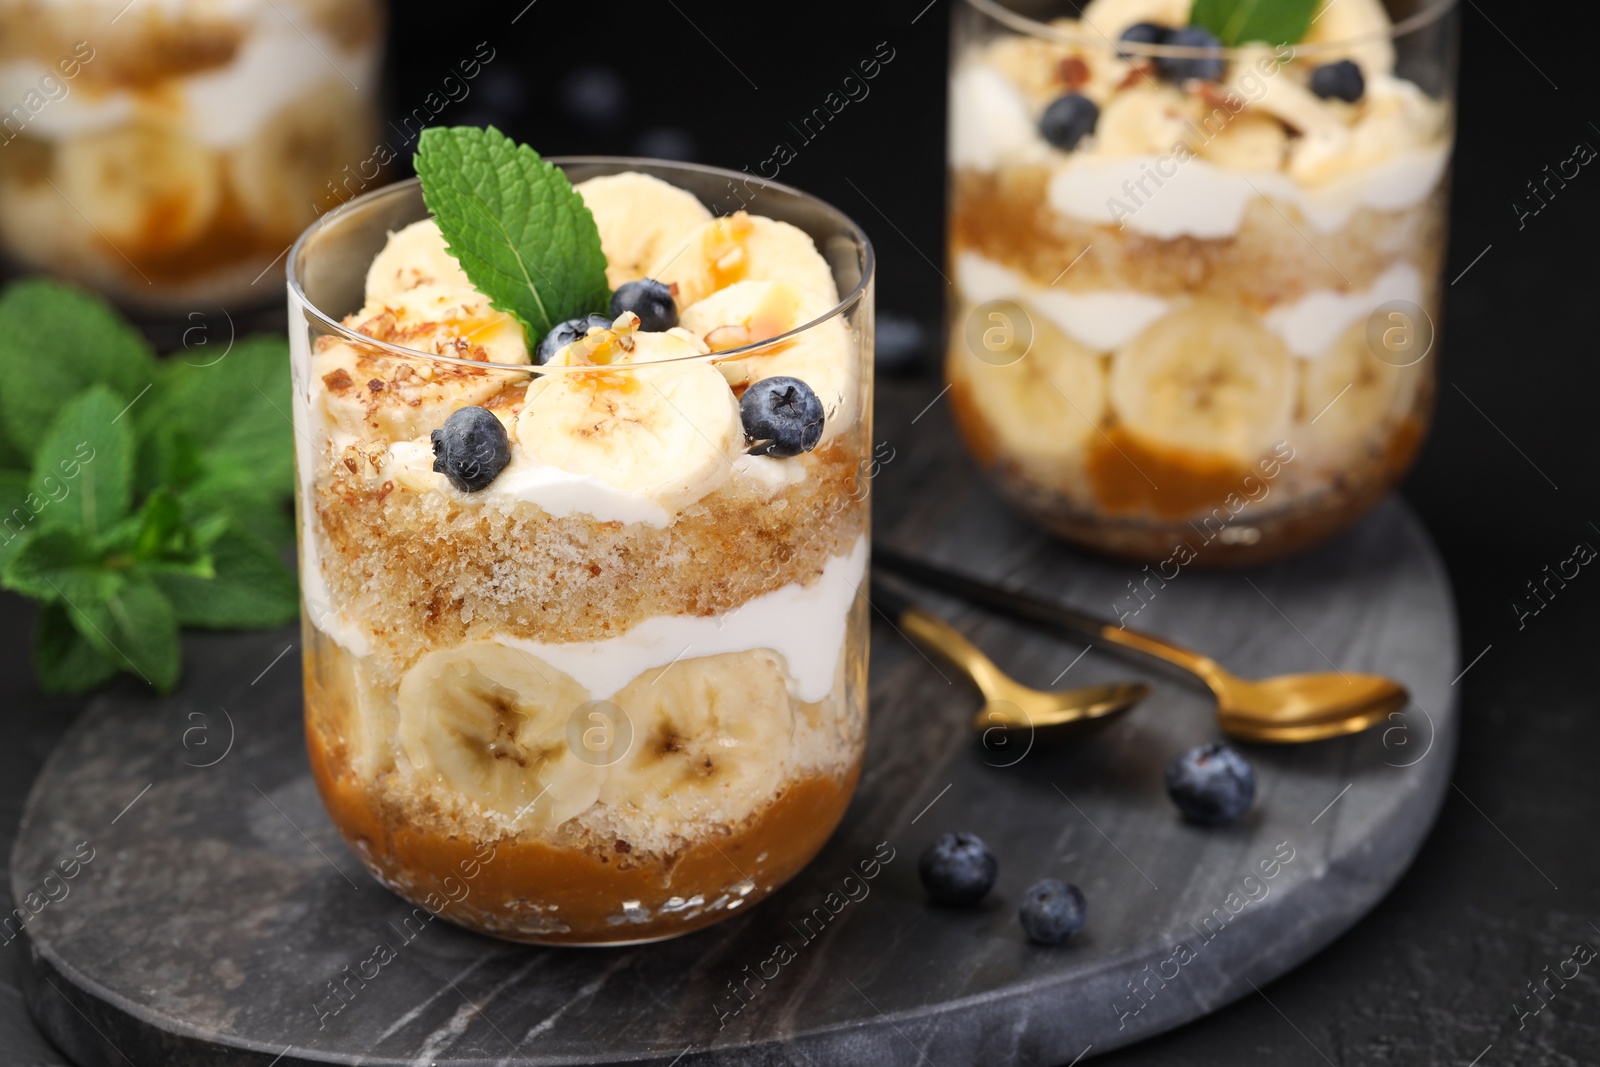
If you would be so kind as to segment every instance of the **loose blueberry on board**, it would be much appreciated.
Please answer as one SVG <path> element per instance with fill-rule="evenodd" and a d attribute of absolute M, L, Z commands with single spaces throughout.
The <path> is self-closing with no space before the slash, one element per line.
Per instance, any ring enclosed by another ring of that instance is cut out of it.
<path fill-rule="evenodd" d="M 748 454 L 787 458 L 811 451 L 821 439 L 825 415 L 823 405 L 812 389 L 803 381 L 792 377 L 776 376 L 759 380 L 747 388 L 740 401 L 740 415 L 745 432 L 754 442 Z"/>
<path fill-rule="evenodd" d="M 1086 902 L 1080 890 L 1057 879 L 1045 879 L 1026 890 L 1018 912 L 1020 924 L 1030 941 L 1043 945 L 1058 945 L 1069 939 L 1083 927 L 1086 917 Z"/>
<path fill-rule="evenodd" d="M 1046 107 L 1039 121 L 1040 132 L 1046 141 L 1064 151 L 1071 151 L 1083 137 L 1094 131 L 1099 115 L 1099 107 L 1092 101 L 1079 93 L 1068 93 L 1057 98 Z"/>
<path fill-rule="evenodd" d="M 1176 756 L 1166 768 L 1165 782 L 1168 793 L 1187 820 L 1202 825 L 1220 825 L 1233 822 L 1249 808 L 1255 793 L 1255 776 L 1252 768 L 1235 750 L 1221 743 L 1214 742 L 1190 749 Z"/>
<path fill-rule="evenodd" d="M 639 329 L 648 332 L 661 332 L 676 326 L 679 320 L 675 303 L 669 286 L 657 280 L 647 278 L 625 283 L 617 288 L 612 297 L 609 314 L 614 318 L 629 310 L 640 318 Z"/>
<path fill-rule="evenodd" d="M 924 888 L 935 903 L 948 906 L 963 906 L 973 904 L 987 895 L 996 880 L 998 869 L 997 860 L 982 840 L 973 834 L 952 832 L 942 835 L 922 853 L 919 863 L 919 875 Z"/>
<path fill-rule="evenodd" d="M 432 431 L 431 436 L 435 458 L 432 470 L 443 474 L 461 492 L 474 493 L 487 488 L 511 460 L 511 452 L 507 430 L 495 415 L 482 407 L 470 406 L 453 411 L 442 427 Z"/>
<path fill-rule="evenodd" d="M 1323 99 L 1334 98 L 1353 103 L 1359 100 L 1365 91 L 1364 77 L 1359 66 L 1351 60 L 1346 59 L 1318 66 L 1311 73 L 1309 85 L 1314 94 Z"/>
<path fill-rule="evenodd" d="M 1155 61 L 1159 72 L 1170 81 L 1181 82 L 1193 79 L 1208 81 L 1219 81 L 1224 75 L 1225 61 L 1221 55 L 1198 57 L 1160 57 Z M 1202 27 L 1191 26 L 1173 32 L 1163 44 L 1194 48 L 1222 49 L 1219 39 Z"/>
<path fill-rule="evenodd" d="M 1131 26 L 1122 33 L 1120 40 L 1132 44 L 1147 44 L 1160 45 L 1168 43 L 1174 28 L 1151 22 L 1140 22 Z M 1135 58 L 1129 53 L 1118 50 L 1118 57 L 1126 59 Z"/>
<path fill-rule="evenodd" d="M 563 321 L 554 326 L 538 344 L 535 354 L 535 362 L 540 365 L 546 365 L 560 349 L 585 336 L 591 327 L 609 328 L 614 320 L 598 313 L 591 314 Z"/>

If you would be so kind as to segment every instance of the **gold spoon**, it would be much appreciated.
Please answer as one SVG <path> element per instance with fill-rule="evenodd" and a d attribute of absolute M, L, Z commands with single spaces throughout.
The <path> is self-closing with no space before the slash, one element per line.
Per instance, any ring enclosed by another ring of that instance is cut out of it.
<path fill-rule="evenodd" d="M 911 604 L 877 578 L 873 578 L 873 604 L 888 615 L 907 636 L 945 658 L 967 675 L 985 697 L 985 703 L 971 721 L 971 728 L 986 735 L 994 729 L 1032 731 L 1031 737 L 1054 740 L 1096 728 L 1139 703 L 1152 689 L 1143 682 L 1114 683 L 1060 691 L 1041 691 L 1026 687 L 1009 677 L 953 626 Z"/>
<path fill-rule="evenodd" d="M 1218 722 L 1223 731 L 1241 740 L 1271 743 L 1299 743 L 1361 732 L 1384 721 L 1407 704 L 1410 694 L 1397 682 L 1380 676 L 1339 672 L 1282 675 L 1255 681 L 1238 678 L 1204 655 L 1075 610 L 1000 589 L 906 556 L 885 546 L 873 544 L 873 563 L 882 569 L 975 604 L 1083 640 L 1131 651 L 1174 665 L 1200 679 L 1216 697 Z"/>

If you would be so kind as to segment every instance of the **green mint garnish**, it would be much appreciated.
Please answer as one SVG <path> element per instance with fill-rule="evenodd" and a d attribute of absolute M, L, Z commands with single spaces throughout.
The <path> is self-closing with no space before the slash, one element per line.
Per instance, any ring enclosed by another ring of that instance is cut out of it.
<path fill-rule="evenodd" d="M 1232 47 L 1251 42 L 1259 42 L 1274 45 L 1299 43 L 1309 29 L 1320 0 L 1195 0 L 1190 15 L 1191 24 L 1203 27 L 1213 33 L 1225 45 Z"/>
<path fill-rule="evenodd" d="M 129 418 L 118 418 L 127 402 L 103 385 L 95 384 L 67 403 L 36 446 L 31 490 L 44 502 L 36 521 L 41 530 L 65 527 L 93 536 L 108 530 L 128 514 L 132 502 L 135 443 Z"/>
<path fill-rule="evenodd" d="M 26 280 L 11 286 L 0 300 L 0 380 L 7 384 L 0 391 L 0 426 L 13 449 L 25 456 L 33 456 L 39 440 L 68 401 L 92 384 L 99 383 L 128 404 L 154 379 L 155 365 L 151 352 L 141 336 L 102 301 L 76 289 L 41 280 Z"/>
<path fill-rule="evenodd" d="M 430 127 L 422 133 L 414 162 L 428 210 L 435 216 L 448 246 L 475 287 L 489 298 L 494 307 L 517 318 L 524 325 L 530 346 L 561 321 L 606 308 L 610 295 L 597 226 L 589 210 L 560 169 L 545 161 L 527 145 L 518 145 L 493 127 Z"/>
<path fill-rule="evenodd" d="M 0 295 L 0 442 L 0 586 L 41 602 L 33 650 L 37 677 L 47 692 L 84 693 L 127 671 L 165 692 L 177 683 L 181 665 L 180 627 L 245 628 L 285 624 L 298 614 L 297 581 L 281 557 L 292 537 L 293 440 L 288 350 L 282 338 L 253 338 L 206 351 L 204 360 L 186 352 L 158 362 L 137 332 L 99 299 L 53 282 L 18 282 Z"/>

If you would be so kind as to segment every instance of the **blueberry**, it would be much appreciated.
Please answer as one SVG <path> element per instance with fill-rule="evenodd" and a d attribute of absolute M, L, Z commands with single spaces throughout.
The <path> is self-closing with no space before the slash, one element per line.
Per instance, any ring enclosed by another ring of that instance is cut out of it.
<path fill-rule="evenodd" d="M 919 873 L 922 884 L 934 903 L 951 906 L 963 906 L 977 902 L 989 892 L 996 880 L 998 868 L 997 860 L 981 839 L 971 833 L 946 833 L 936 840 L 920 857 Z"/>
<path fill-rule="evenodd" d="M 1122 33 L 1120 40 L 1132 44 L 1149 44 L 1160 45 L 1168 43 L 1170 37 L 1174 32 L 1173 28 L 1152 22 L 1140 22 L 1131 26 Z M 1118 50 L 1118 56 L 1125 59 L 1133 58 L 1132 54 Z"/>
<path fill-rule="evenodd" d="M 1046 107 L 1039 121 L 1040 132 L 1046 141 L 1064 151 L 1071 151 L 1084 136 L 1094 131 L 1099 115 L 1099 107 L 1092 101 L 1079 93 L 1068 93 L 1057 98 Z"/>
<path fill-rule="evenodd" d="M 1360 67 L 1351 60 L 1346 59 L 1318 66 L 1312 71 L 1309 85 L 1314 94 L 1323 99 L 1334 98 L 1353 103 L 1360 99 L 1364 92 L 1364 79 Z"/>
<path fill-rule="evenodd" d="M 1156 61 L 1159 72 L 1167 79 L 1177 83 L 1192 79 L 1216 82 L 1222 78 L 1225 70 L 1225 61 L 1221 55 L 1200 57 L 1159 57 Z M 1200 49 L 1221 49 L 1222 45 L 1218 38 L 1202 27 L 1192 26 L 1173 32 L 1163 44 Z"/>
<path fill-rule="evenodd" d="M 1203 825 L 1220 825 L 1234 821 L 1248 809 L 1255 795 L 1255 775 L 1250 765 L 1234 749 L 1216 742 L 1189 749 L 1173 759 L 1165 771 L 1166 788 L 1173 801 L 1188 820 Z"/>
<path fill-rule="evenodd" d="M 470 406 L 452 412 L 441 428 L 433 430 L 431 434 L 435 458 L 432 470 L 444 474 L 457 489 L 470 493 L 484 490 L 510 462 L 511 454 L 507 432 L 499 419 L 485 408 Z"/>
<path fill-rule="evenodd" d="M 586 335 L 591 327 L 609 328 L 613 320 L 601 314 L 593 313 L 586 316 L 570 319 L 559 323 L 550 330 L 540 342 L 535 353 L 535 361 L 540 365 L 547 364 L 560 349 Z"/>
<path fill-rule="evenodd" d="M 640 318 L 640 330 L 651 332 L 661 332 L 676 326 L 679 320 L 675 303 L 669 287 L 660 281 L 646 278 L 620 285 L 613 295 L 610 306 L 610 313 L 613 319 L 625 312 L 632 312 Z"/>
<path fill-rule="evenodd" d="M 759 380 L 747 388 L 740 401 L 741 420 L 746 434 L 755 442 L 749 450 L 749 454 L 788 458 L 812 450 L 821 438 L 825 415 L 823 405 L 814 392 L 806 383 L 793 377 L 777 376 Z"/>
<path fill-rule="evenodd" d="M 1058 945 L 1072 937 L 1084 926 L 1086 915 L 1086 903 L 1080 889 L 1056 879 L 1044 879 L 1027 890 L 1018 911 L 1020 923 L 1029 940 L 1042 945 Z"/>

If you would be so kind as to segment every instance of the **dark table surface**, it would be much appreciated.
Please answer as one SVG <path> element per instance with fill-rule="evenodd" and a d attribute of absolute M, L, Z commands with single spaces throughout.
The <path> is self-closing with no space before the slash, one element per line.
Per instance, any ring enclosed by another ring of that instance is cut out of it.
<path fill-rule="evenodd" d="M 1600 506 L 1594 486 L 1597 369 L 1593 329 L 1594 249 L 1600 242 L 1600 178 L 1583 169 L 1534 213 L 1526 185 L 1571 156 L 1578 142 L 1600 149 L 1587 76 L 1565 64 L 1574 30 L 1555 35 L 1543 7 L 1465 4 L 1459 134 L 1438 413 L 1434 434 L 1402 491 L 1434 535 L 1453 580 L 1461 614 L 1463 735 L 1454 783 L 1438 824 L 1408 875 L 1364 922 L 1298 971 L 1204 1020 L 1099 1062 L 1216 1067 L 1244 1062 L 1567 1066 L 1600 1062 L 1600 971 L 1586 966 L 1542 1005 L 1528 990 L 1584 943 L 1600 947 L 1600 857 L 1594 848 L 1600 721 L 1589 670 L 1600 636 L 1600 577 L 1580 571 L 1537 614 L 1520 617 L 1512 605 L 1582 542 L 1600 547 Z M 457 0 L 444 20 L 436 5 L 397 5 L 388 96 L 395 115 L 413 111 L 482 40 L 495 52 L 466 97 L 441 109 L 438 123 L 492 123 L 548 153 L 683 153 L 706 163 L 753 168 L 853 67 L 885 41 L 894 54 L 865 99 L 848 107 L 780 176 L 835 202 L 862 221 L 880 251 L 879 310 L 933 338 L 945 284 L 940 276 L 945 42 L 949 0 L 893 0 L 875 5 L 819 2 L 757 19 L 746 4 L 531 4 Z M 7 855 L 23 799 L 39 763 L 82 705 L 39 695 L 26 662 L 31 609 L 0 595 L 0 724 L 0 841 Z M 9 1067 L 64 1062 L 34 1032 L 14 989 L 15 946 L 0 949 L 0 1061 Z M 915 381 L 886 391 L 883 403 L 927 390 Z M 929 342 L 922 373 L 933 374 Z"/>

